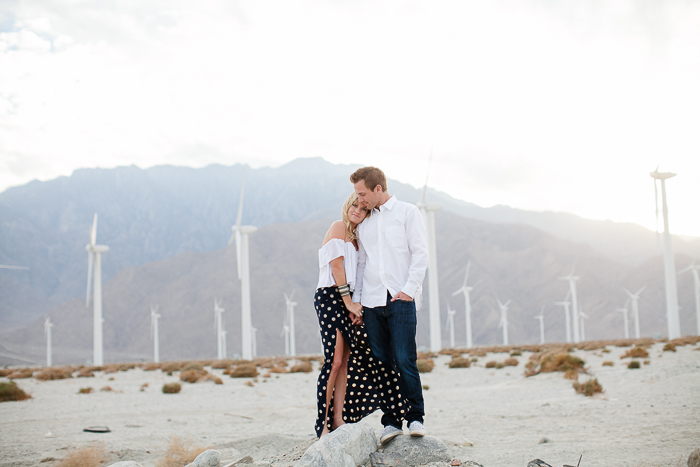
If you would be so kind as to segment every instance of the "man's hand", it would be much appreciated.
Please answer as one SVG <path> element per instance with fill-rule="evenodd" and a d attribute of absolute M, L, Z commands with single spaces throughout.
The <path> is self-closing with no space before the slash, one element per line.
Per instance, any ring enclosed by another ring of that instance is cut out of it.
<path fill-rule="evenodd" d="M 398 294 L 391 299 L 391 303 L 397 300 L 407 301 L 411 302 L 414 300 L 410 296 L 401 291 Z"/>

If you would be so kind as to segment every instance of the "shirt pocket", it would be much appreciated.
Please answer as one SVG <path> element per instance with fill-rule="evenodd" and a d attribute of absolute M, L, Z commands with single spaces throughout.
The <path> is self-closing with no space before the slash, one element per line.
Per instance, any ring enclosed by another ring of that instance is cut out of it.
<path fill-rule="evenodd" d="M 405 230 L 403 226 L 387 226 L 386 229 L 386 241 L 389 246 L 396 248 L 405 249 L 407 245 L 406 244 L 406 235 Z"/>

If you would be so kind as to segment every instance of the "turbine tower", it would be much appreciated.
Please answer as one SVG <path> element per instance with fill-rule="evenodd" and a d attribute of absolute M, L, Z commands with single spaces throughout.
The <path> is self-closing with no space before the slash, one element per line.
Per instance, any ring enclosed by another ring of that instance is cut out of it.
<path fill-rule="evenodd" d="M 295 333 L 295 322 L 294 307 L 298 304 L 292 301 L 295 291 L 294 289 L 289 297 L 284 293 L 287 311 L 287 333 L 288 333 L 286 338 L 289 342 L 288 347 L 288 356 L 296 356 Z M 284 346 L 287 348 L 287 345 Z"/>
<path fill-rule="evenodd" d="M 436 203 L 427 203 L 428 175 L 426 175 L 426 182 L 423 191 L 422 200 L 417 206 L 423 215 L 426 231 L 428 247 L 428 264 L 427 271 L 428 275 L 429 297 L 429 317 L 430 339 L 430 350 L 433 352 L 438 352 L 442 349 L 441 332 L 441 324 L 439 302 L 438 272 L 437 267 L 436 244 L 435 221 L 434 212 L 443 209 L 442 204 Z M 432 150 L 431 153 L 428 168 L 428 174 L 432 155 Z"/>
<path fill-rule="evenodd" d="M 473 345 L 472 336 L 471 310 L 470 297 L 470 293 L 473 289 L 472 287 L 467 285 L 471 262 L 471 259 L 467 264 L 464 281 L 462 287 L 453 293 L 452 296 L 457 296 L 460 292 L 464 295 L 465 303 L 466 331 L 466 347 L 471 349 Z"/>
<path fill-rule="evenodd" d="M 631 301 L 632 303 L 632 310 L 634 322 L 635 336 L 636 340 L 640 338 L 640 327 L 638 307 L 638 300 L 641 293 L 646 287 L 641 287 L 637 292 L 633 294 L 625 288 L 623 289 Z"/>
<path fill-rule="evenodd" d="M 249 235 L 256 231 L 258 227 L 250 226 L 242 226 L 241 224 L 245 183 L 245 168 L 244 170 L 242 184 L 236 223 L 232 228 L 233 233 L 229 240 L 229 245 L 235 241 L 236 246 L 238 275 L 241 284 L 242 318 L 241 322 L 242 336 L 242 358 L 250 361 L 253 357 L 253 335 L 251 317 L 250 273 L 249 262 Z"/>
<path fill-rule="evenodd" d="M 541 313 L 533 318 L 536 319 L 540 321 L 539 328 L 540 326 L 540 344 L 544 344 L 545 343 L 544 324 L 544 317 L 543 313 L 544 311 L 544 307 L 542 307 Z"/>
<path fill-rule="evenodd" d="M 256 358 L 257 356 L 257 342 L 256 338 L 257 334 L 257 328 L 251 327 L 252 347 L 252 358 Z"/>
<path fill-rule="evenodd" d="M 225 310 L 220 307 L 218 301 L 215 300 L 215 305 L 214 309 L 216 326 L 217 346 L 217 359 L 220 360 L 224 359 L 226 354 L 226 349 L 224 343 L 223 335 L 224 331 L 223 324 L 223 313 Z"/>
<path fill-rule="evenodd" d="M 582 342 L 586 340 L 585 333 L 584 319 L 585 320 L 589 319 L 588 315 L 581 311 L 580 313 L 579 311 L 580 319 L 580 332 L 581 340 Z"/>
<path fill-rule="evenodd" d="M 285 354 L 286 356 L 290 356 L 290 349 L 289 334 L 290 330 L 289 326 L 285 324 L 283 327 L 283 330 L 280 336 L 284 336 L 284 342 Z"/>
<path fill-rule="evenodd" d="M 696 311 L 696 317 L 697 335 L 700 336 L 700 274 L 699 276 L 700 269 L 700 265 L 696 265 L 694 261 L 692 264 L 678 273 L 682 273 L 688 271 L 692 271 L 694 282 L 695 305 Z"/>
<path fill-rule="evenodd" d="M 159 325 L 158 321 L 161 316 L 158 312 L 158 306 L 151 305 L 150 309 L 151 311 L 151 331 L 153 336 L 154 350 L 154 363 L 160 363 L 159 350 Z"/>
<path fill-rule="evenodd" d="M 53 327 L 53 323 L 51 323 L 50 319 L 47 315 L 44 325 L 46 341 L 47 348 L 46 349 L 46 366 L 51 368 L 52 364 L 52 333 L 51 328 Z"/>
<path fill-rule="evenodd" d="M 225 359 L 226 358 L 227 352 L 227 332 L 224 328 L 221 333 L 221 339 L 223 351 L 223 355 Z"/>
<path fill-rule="evenodd" d="M 501 303 L 499 299 L 497 299 L 500 310 L 500 321 L 498 327 L 503 329 L 503 345 L 509 345 L 508 338 L 508 324 L 507 316 L 508 306 L 511 301 L 512 300 L 508 300 L 505 304 Z"/>
<path fill-rule="evenodd" d="M 662 206 L 664 225 L 664 268 L 665 278 L 666 302 L 668 337 L 671 340 L 681 337 L 677 289 L 674 259 L 668 220 L 668 212 L 665 187 L 665 180 L 673 177 L 677 174 L 671 173 L 659 173 L 658 168 L 649 174 L 654 180 L 655 193 L 657 197 L 656 207 L 658 220 L 658 196 L 656 186 L 656 180 L 660 180 L 661 184 L 662 200 Z"/>
<path fill-rule="evenodd" d="M 570 306 L 571 302 L 569 300 L 570 294 L 571 292 L 569 291 L 564 301 L 560 302 L 555 302 L 555 305 L 559 305 L 564 307 L 565 316 L 566 338 L 567 343 L 572 343 L 571 327 Z"/>
<path fill-rule="evenodd" d="M 455 310 L 452 310 L 450 306 L 449 301 L 447 301 L 447 315 L 446 328 L 449 328 L 450 344 L 450 348 L 453 349 L 455 348 L 455 339 L 454 324 L 454 320 Z"/>
<path fill-rule="evenodd" d="M 580 322 L 578 304 L 577 296 L 576 281 L 580 278 L 577 276 L 573 276 L 574 270 L 572 266 L 572 269 L 568 276 L 560 277 L 560 280 L 565 280 L 569 282 L 571 300 L 572 308 L 572 312 L 571 321 L 573 325 L 573 342 L 577 343 L 581 341 L 579 327 Z"/>
<path fill-rule="evenodd" d="M 620 308 L 617 308 L 616 311 L 622 313 L 623 315 L 624 337 L 625 339 L 629 339 L 629 333 L 628 314 L 628 310 L 629 298 L 625 303 L 624 307 Z"/>
<path fill-rule="evenodd" d="M 89 236 L 89 242 L 86 248 L 88 255 L 88 272 L 86 302 L 86 307 L 89 306 L 91 282 L 93 279 L 93 266 L 94 268 L 94 284 L 93 307 L 93 365 L 98 366 L 104 366 L 103 346 L 102 290 L 101 271 L 101 254 L 108 252 L 110 247 L 96 244 L 97 226 L 98 215 L 95 213 Z"/>

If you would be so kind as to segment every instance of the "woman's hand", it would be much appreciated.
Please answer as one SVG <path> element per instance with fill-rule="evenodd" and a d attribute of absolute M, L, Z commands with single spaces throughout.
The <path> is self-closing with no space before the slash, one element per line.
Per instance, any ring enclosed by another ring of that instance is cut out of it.
<path fill-rule="evenodd" d="M 357 302 L 350 302 L 350 304 L 346 304 L 346 307 L 351 314 L 352 315 L 358 318 L 362 318 L 363 310 L 363 308 L 361 304 Z"/>

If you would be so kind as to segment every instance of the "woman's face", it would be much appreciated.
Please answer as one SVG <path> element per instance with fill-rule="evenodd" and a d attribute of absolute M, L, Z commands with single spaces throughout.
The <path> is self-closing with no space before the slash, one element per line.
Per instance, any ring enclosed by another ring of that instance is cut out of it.
<path fill-rule="evenodd" d="M 356 225 L 362 222 L 365 218 L 367 214 L 367 209 L 355 202 L 348 210 L 348 217 L 351 222 Z"/>

